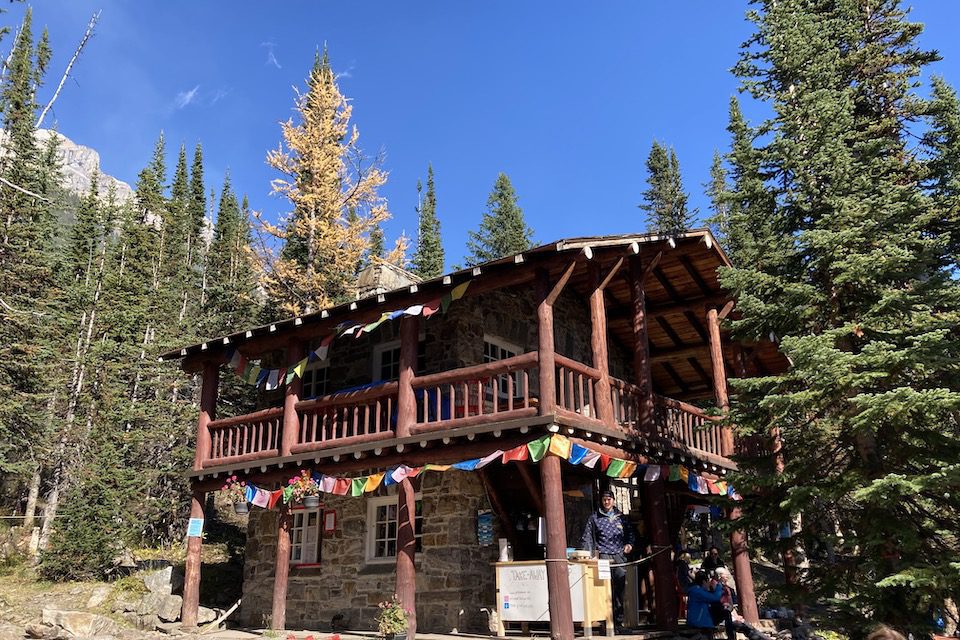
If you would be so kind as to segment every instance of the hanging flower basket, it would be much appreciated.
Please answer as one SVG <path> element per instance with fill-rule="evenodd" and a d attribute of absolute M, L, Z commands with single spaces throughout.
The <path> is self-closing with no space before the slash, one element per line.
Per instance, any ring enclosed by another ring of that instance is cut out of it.
<path fill-rule="evenodd" d="M 236 514 L 241 515 L 249 513 L 249 507 L 248 503 L 244 501 L 245 502 L 238 502 L 233 504 L 234 510 Z"/>
<path fill-rule="evenodd" d="M 236 474 L 227 478 L 226 482 L 220 490 L 223 493 L 228 497 L 233 504 L 235 513 L 240 514 L 244 514 L 248 513 L 248 504 L 246 500 L 246 491 L 247 487 L 245 481 L 239 481 Z"/>
<path fill-rule="evenodd" d="M 288 484 L 292 489 L 292 501 L 301 503 L 306 507 L 311 508 L 319 506 L 319 497 L 320 489 L 319 485 L 307 470 L 302 470 L 299 474 L 288 480 Z"/>

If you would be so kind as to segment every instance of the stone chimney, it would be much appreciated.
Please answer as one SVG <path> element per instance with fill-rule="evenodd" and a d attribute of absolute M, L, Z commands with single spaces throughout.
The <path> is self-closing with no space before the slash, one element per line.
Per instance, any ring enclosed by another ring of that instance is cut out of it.
<path fill-rule="evenodd" d="M 357 283 L 357 299 L 369 297 L 422 282 L 420 277 L 402 268 L 381 260 L 376 260 L 359 272 Z"/>

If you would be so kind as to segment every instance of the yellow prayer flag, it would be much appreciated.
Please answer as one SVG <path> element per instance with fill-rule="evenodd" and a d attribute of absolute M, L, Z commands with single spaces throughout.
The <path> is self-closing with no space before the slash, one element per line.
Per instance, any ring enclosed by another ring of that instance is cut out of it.
<path fill-rule="evenodd" d="M 376 474 L 368 477 L 366 483 L 364 487 L 364 492 L 370 492 L 376 489 L 381 483 L 383 479 L 385 474 L 381 472 L 381 473 Z"/>
<path fill-rule="evenodd" d="M 550 453 L 564 459 L 565 460 L 569 458 L 571 450 L 571 441 L 566 437 L 559 434 L 555 434 L 550 438 L 549 453 Z"/>
<path fill-rule="evenodd" d="M 681 466 L 679 470 L 681 480 L 684 482 L 688 482 L 689 474 L 689 470 L 685 467 Z"/>
<path fill-rule="evenodd" d="M 637 467 L 637 463 L 632 461 L 626 461 L 624 466 L 619 473 L 618 477 L 623 478 L 629 477 L 633 475 Z"/>
<path fill-rule="evenodd" d="M 452 300 L 457 300 L 461 298 L 465 293 L 470 284 L 470 281 L 467 281 L 453 288 L 450 295 Z"/>
<path fill-rule="evenodd" d="M 448 465 L 426 464 L 423 469 L 425 471 L 446 471 L 450 469 L 452 465 Z"/>
<path fill-rule="evenodd" d="M 298 378 L 302 378 L 306 367 L 308 363 L 308 358 L 304 358 L 296 364 L 294 368 L 294 373 Z"/>

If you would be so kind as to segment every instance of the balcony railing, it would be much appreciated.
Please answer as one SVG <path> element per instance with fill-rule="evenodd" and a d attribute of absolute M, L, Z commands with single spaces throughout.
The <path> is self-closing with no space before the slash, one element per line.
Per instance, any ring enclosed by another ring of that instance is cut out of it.
<path fill-rule="evenodd" d="M 391 382 L 348 392 L 341 392 L 295 403 L 296 420 L 297 432 L 293 444 L 283 445 L 284 411 L 281 407 L 209 422 L 210 448 L 202 457 L 203 467 L 214 467 L 391 438 L 397 433 L 399 383 Z M 411 435 L 535 416 L 539 411 L 539 353 L 533 351 L 506 359 L 414 378 L 412 384 L 417 414 L 410 427 Z M 597 404 L 600 370 L 556 354 L 556 413 L 580 420 L 584 424 L 622 430 L 627 436 L 646 435 L 690 450 L 719 456 L 723 455 L 723 430 L 717 418 L 692 405 L 660 396 L 653 397 L 651 426 L 645 427 L 641 418 L 643 395 L 640 387 L 615 378 L 608 378 L 612 416 L 601 422 Z"/>

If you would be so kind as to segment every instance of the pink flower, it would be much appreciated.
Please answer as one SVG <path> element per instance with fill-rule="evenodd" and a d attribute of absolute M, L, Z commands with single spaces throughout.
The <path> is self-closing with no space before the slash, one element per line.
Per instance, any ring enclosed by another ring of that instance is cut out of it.
<path fill-rule="evenodd" d="M 288 484 L 292 485 L 295 484 L 296 480 L 295 478 L 290 478 L 288 482 Z"/>
<path fill-rule="evenodd" d="M 237 477 L 238 476 L 234 475 L 232 476 L 231 476 L 230 480 L 235 481 L 237 481 Z"/>

